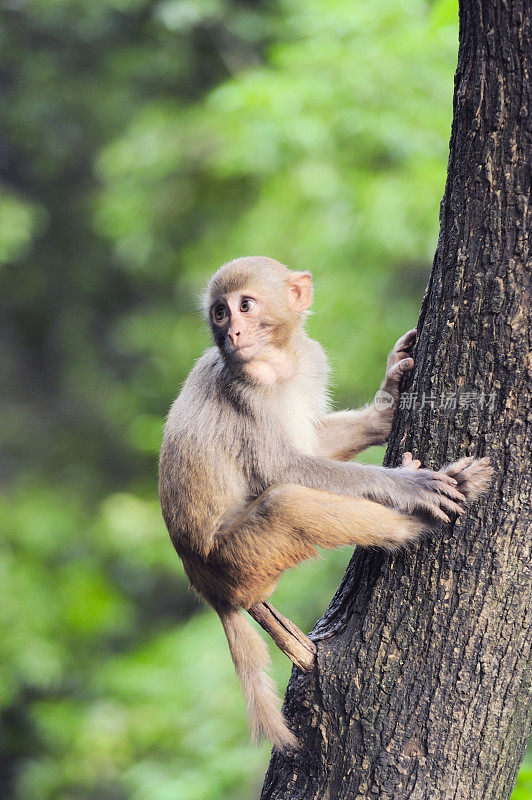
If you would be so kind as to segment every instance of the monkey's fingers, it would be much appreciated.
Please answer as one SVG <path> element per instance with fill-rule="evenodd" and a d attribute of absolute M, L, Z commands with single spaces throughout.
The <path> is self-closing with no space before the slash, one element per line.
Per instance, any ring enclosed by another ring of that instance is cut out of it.
<path fill-rule="evenodd" d="M 386 384 L 395 383 L 399 383 L 405 374 L 412 369 L 414 365 L 414 361 L 410 356 L 396 362 L 388 371 L 386 377 Z"/>
<path fill-rule="evenodd" d="M 465 457 L 438 472 L 421 470 L 416 474 L 426 483 L 420 493 L 419 502 L 420 507 L 433 516 L 446 522 L 450 521 L 450 516 L 457 516 L 465 513 L 465 504 L 478 496 L 487 487 L 493 473 L 488 458 L 476 459 L 472 457 Z M 412 456 L 408 452 L 403 459 L 403 467 L 411 471 Z"/>
<path fill-rule="evenodd" d="M 414 470 L 418 470 L 421 466 L 421 461 L 417 460 L 413 460 L 412 452 L 404 452 L 402 459 L 402 466 L 407 469 Z"/>
<path fill-rule="evenodd" d="M 412 487 L 414 491 L 424 491 L 444 493 L 453 498 L 460 500 L 464 499 L 457 488 L 457 480 L 451 476 L 428 469 L 420 469 L 418 468 L 415 475 L 407 477 L 407 483 Z M 406 471 L 410 473 L 412 471 L 407 464 Z"/>
<path fill-rule="evenodd" d="M 440 470 L 443 473 L 455 477 L 464 469 L 468 466 L 475 460 L 475 456 L 467 456 L 462 458 L 457 461 L 450 464 Z"/>
<path fill-rule="evenodd" d="M 442 484 L 446 484 L 452 486 L 457 486 L 457 480 L 453 477 L 444 473 L 440 472 L 433 471 L 427 470 L 434 481 L 435 480 Z"/>
<path fill-rule="evenodd" d="M 426 502 L 421 505 L 421 510 L 428 513 L 430 515 L 447 523 L 451 521 L 450 517 L 441 510 L 437 504 L 433 503 Z"/>
<path fill-rule="evenodd" d="M 394 346 L 393 351 L 397 352 L 402 351 L 406 351 L 412 349 L 415 343 L 417 336 L 417 329 L 415 328 L 409 331 L 401 336 L 396 342 Z"/>
<path fill-rule="evenodd" d="M 444 495 L 440 495 L 438 499 L 440 509 L 450 512 L 456 515 L 460 515 L 466 512 L 466 509 L 458 503 L 452 500 Z M 464 501 L 465 503 L 465 496 Z"/>
<path fill-rule="evenodd" d="M 468 500 L 474 500 L 487 488 L 493 474 L 493 470 L 488 457 L 484 457 L 480 459 L 475 459 L 472 455 L 461 459 L 449 465 L 442 470 L 446 474 L 456 477 L 458 487 L 461 492 L 465 494 Z"/>
<path fill-rule="evenodd" d="M 388 373 L 392 367 L 400 361 L 407 357 L 412 357 L 417 334 L 416 329 L 412 329 L 397 340 L 388 357 L 387 362 L 387 367 L 386 372 Z"/>
<path fill-rule="evenodd" d="M 434 517 L 442 520 L 446 522 L 450 522 L 450 516 L 458 516 L 464 513 L 465 509 L 462 506 L 441 494 L 435 494 L 427 493 L 427 495 L 419 498 L 419 505 L 420 509 Z"/>
<path fill-rule="evenodd" d="M 466 497 L 463 493 L 459 487 L 450 486 L 434 481 L 431 488 L 435 491 L 442 495 L 447 497 L 453 500 L 461 502 L 465 502 Z"/>
<path fill-rule="evenodd" d="M 457 477 L 460 490 L 466 495 L 469 500 L 474 500 L 484 492 L 488 487 L 493 475 L 493 471 L 488 458 L 483 458 L 474 461 L 463 469 Z"/>
<path fill-rule="evenodd" d="M 428 505 L 427 509 L 430 513 L 434 513 L 434 508 L 438 508 L 439 511 L 458 515 L 464 513 L 465 509 L 462 504 L 466 502 L 466 496 L 454 485 L 449 484 L 441 480 L 443 476 L 439 473 L 427 470 L 425 474 L 418 472 L 417 474 L 426 480 L 425 489 L 423 498 Z"/>

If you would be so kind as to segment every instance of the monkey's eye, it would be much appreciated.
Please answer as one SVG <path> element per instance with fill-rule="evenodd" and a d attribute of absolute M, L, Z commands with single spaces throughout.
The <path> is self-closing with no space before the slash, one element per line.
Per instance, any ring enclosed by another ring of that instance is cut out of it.
<path fill-rule="evenodd" d="M 227 315 L 227 311 L 226 307 L 222 304 L 218 304 L 213 307 L 212 314 L 213 318 L 217 323 L 221 323 L 226 319 Z"/>
<path fill-rule="evenodd" d="M 251 298 L 243 298 L 240 303 L 240 311 L 244 313 L 251 311 L 256 305 L 256 301 Z"/>

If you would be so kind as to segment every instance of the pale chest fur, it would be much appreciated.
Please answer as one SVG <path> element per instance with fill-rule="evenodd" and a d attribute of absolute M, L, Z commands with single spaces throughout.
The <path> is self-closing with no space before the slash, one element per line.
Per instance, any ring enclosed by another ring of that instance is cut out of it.
<path fill-rule="evenodd" d="M 299 451 L 309 455 L 316 452 L 317 442 L 317 425 L 319 421 L 328 411 L 328 400 L 326 376 L 321 374 L 307 375 L 297 374 L 290 379 L 277 386 L 272 399 L 271 410 L 290 443 Z"/>

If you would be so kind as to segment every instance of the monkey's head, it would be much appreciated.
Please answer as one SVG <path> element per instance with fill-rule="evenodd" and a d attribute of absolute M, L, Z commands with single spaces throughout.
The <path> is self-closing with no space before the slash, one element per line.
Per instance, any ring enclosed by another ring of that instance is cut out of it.
<path fill-rule="evenodd" d="M 281 263 L 266 257 L 255 256 L 236 259 L 225 264 L 213 275 L 207 287 L 203 300 L 204 312 L 212 331 L 214 341 L 228 365 L 241 366 L 255 361 L 268 361 L 287 348 L 293 336 L 301 327 L 312 299 L 311 273 L 291 271 Z"/>

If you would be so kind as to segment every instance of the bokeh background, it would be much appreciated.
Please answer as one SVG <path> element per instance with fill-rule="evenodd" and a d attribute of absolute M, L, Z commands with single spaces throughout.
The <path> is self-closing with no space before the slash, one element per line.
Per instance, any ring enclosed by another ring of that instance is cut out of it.
<path fill-rule="evenodd" d="M 161 521 L 156 491 L 157 455 L 165 413 L 208 338 L 196 309 L 198 293 L 208 276 L 223 261 L 243 254 L 266 254 L 314 274 L 316 299 L 308 330 L 326 346 L 333 365 L 335 403 L 351 406 L 368 401 L 381 380 L 388 350 L 399 335 L 415 324 L 437 237 L 439 202 L 444 190 L 457 46 L 456 0 L 270 0 L 5 0 L 1 9 L 0 277 L 2 305 L 0 346 L 1 380 L 0 695 L 0 798 L 6 800 L 249 800 L 258 796 L 269 749 L 249 746 L 243 704 L 219 620 L 194 600 Z M 276 606 L 307 630 L 326 608 L 350 556 L 343 550 L 285 576 L 275 597 Z M 513 800 L 532 798 L 532 771 L 523 769 Z M 275 679 L 284 687 L 290 664 L 272 646 Z M 365 457 L 378 461 L 383 452 L 376 448 Z"/>

